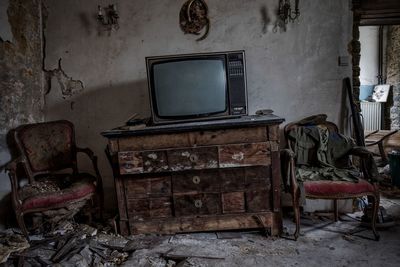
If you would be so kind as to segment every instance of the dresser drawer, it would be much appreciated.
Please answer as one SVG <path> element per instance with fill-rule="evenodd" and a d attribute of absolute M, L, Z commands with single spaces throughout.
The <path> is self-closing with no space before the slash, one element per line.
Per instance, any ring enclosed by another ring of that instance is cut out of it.
<path fill-rule="evenodd" d="M 171 180 L 170 176 L 163 176 L 165 177 L 142 178 L 138 179 L 132 177 L 124 179 L 125 189 L 125 194 L 127 198 L 143 198 L 154 197 L 171 196 Z"/>
<path fill-rule="evenodd" d="M 208 214 L 220 214 L 221 212 L 220 198 L 220 194 L 212 193 L 206 193 L 202 194 L 192 194 L 178 195 L 174 195 L 174 203 L 175 215 L 178 216 L 201 215 Z"/>
<path fill-rule="evenodd" d="M 127 152 L 118 152 L 118 158 L 120 174 L 122 175 L 127 174 L 143 173 L 143 162 L 141 152 L 125 151 Z"/>
<path fill-rule="evenodd" d="M 243 192 L 230 192 L 226 193 L 222 193 L 221 197 L 222 199 L 222 212 L 225 213 L 238 213 L 245 212 L 245 193 Z"/>
<path fill-rule="evenodd" d="M 255 167 L 245 168 L 245 188 L 248 189 L 253 189 L 266 188 L 269 190 L 271 186 L 271 167 L 269 166 L 253 166 Z"/>
<path fill-rule="evenodd" d="M 145 151 L 141 152 L 131 151 L 124 152 L 118 152 L 119 169 L 121 175 L 127 174 L 148 173 L 153 173 L 167 171 L 169 168 L 167 159 L 167 155 L 166 151 Z"/>
<path fill-rule="evenodd" d="M 271 200 L 270 186 L 268 189 L 264 189 L 250 190 L 246 191 L 246 195 L 247 211 L 249 212 L 270 211 L 271 209 Z"/>
<path fill-rule="evenodd" d="M 169 169 L 166 151 L 143 151 L 141 155 L 143 162 L 143 172 L 147 173 L 156 172 L 161 172 L 166 171 Z"/>
<path fill-rule="evenodd" d="M 171 201 L 171 197 L 164 197 L 160 198 L 128 199 L 127 202 L 127 206 L 128 216 L 134 220 L 142 220 L 148 218 L 164 218 L 172 216 Z"/>
<path fill-rule="evenodd" d="M 182 173 L 173 173 L 172 176 L 173 189 L 173 193 L 190 193 L 213 192 L 220 192 L 220 187 L 219 174 L 218 170 L 207 170 L 205 171 L 193 171 Z"/>
<path fill-rule="evenodd" d="M 266 166 L 271 164 L 270 151 L 270 142 L 262 142 L 260 143 L 244 144 L 240 144 L 224 145 L 219 147 L 219 167 L 224 168 L 234 167 L 249 166 L 258 166 L 262 165 Z"/>
<path fill-rule="evenodd" d="M 220 169 L 219 172 L 221 186 L 221 190 L 224 192 L 233 191 L 237 191 L 244 190 L 245 188 L 245 173 L 244 168 L 235 168 L 231 169 Z"/>
<path fill-rule="evenodd" d="M 172 171 L 176 171 L 196 169 L 207 169 L 218 168 L 218 147 L 198 147 L 200 148 L 176 149 L 167 151 L 168 162 L 169 164 L 169 169 Z"/>
<path fill-rule="evenodd" d="M 195 148 L 175 149 L 152 151 L 144 151 L 140 152 L 132 151 L 119 152 L 118 156 L 120 175 L 128 174 L 151 173 L 170 171 L 195 170 L 252 166 L 268 166 L 271 164 L 270 151 L 270 142 L 260 142 L 262 143 L 242 144 L 234 144 L 218 146 L 200 147 Z"/>

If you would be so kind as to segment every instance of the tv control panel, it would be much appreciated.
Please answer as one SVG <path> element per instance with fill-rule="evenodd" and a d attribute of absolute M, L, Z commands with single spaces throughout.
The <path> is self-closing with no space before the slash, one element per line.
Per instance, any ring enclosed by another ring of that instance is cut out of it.
<path fill-rule="evenodd" d="M 228 76 L 229 90 L 230 98 L 229 96 L 230 104 L 230 113 L 233 115 L 247 115 L 247 96 L 246 83 L 245 68 L 244 51 L 239 51 L 237 52 L 232 52 L 228 54 L 227 62 Z"/>
<path fill-rule="evenodd" d="M 230 61 L 228 67 L 228 72 L 230 77 L 236 77 L 236 76 L 240 77 L 244 75 L 243 61 Z"/>

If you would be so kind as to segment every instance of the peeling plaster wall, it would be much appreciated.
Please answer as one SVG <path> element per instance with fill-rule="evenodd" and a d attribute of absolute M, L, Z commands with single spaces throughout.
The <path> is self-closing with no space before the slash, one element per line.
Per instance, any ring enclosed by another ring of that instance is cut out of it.
<path fill-rule="evenodd" d="M 21 124 L 26 123 L 35 122 L 43 120 L 43 107 L 44 103 L 43 92 L 42 57 L 41 10 L 41 0 L 10 0 L 2 2 L 0 6 L 0 13 L 2 16 L 0 26 L 0 33 L 7 36 L 0 36 L 0 207 L 0 225 L 3 225 L 6 216 L 3 213 L 9 214 L 5 208 L 10 208 L 10 204 L 6 196 L 10 191 L 10 186 L 8 177 L 3 170 L 3 165 L 7 163 L 11 157 L 6 137 L 9 130 Z M 12 35 L 6 34 L 11 31 Z"/>
<path fill-rule="evenodd" d="M 299 23 L 289 24 L 286 32 L 272 33 L 278 0 L 234 0 L 208 1 L 211 29 L 205 41 L 195 42 L 196 36 L 182 34 L 178 24 L 178 15 L 184 0 L 165 0 L 117 1 L 120 18 L 120 30 L 109 32 L 96 21 L 97 5 L 109 5 L 109 1 L 98 0 L 76 1 L 45 0 L 49 13 L 46 31 L 46 69 L 58 69 L 58 59 L 62 58 L 62 70 L 70 79 L 82 81 L 84 89 L 72 95 L 63 94 L 64 83 L 60 83 L 52 76 L 52 85 L 46 97 L 46 120 L 65 118 L 75 122 L 78 145 L 91 147 L 100 158 L 99 163 L 105 182 L 106 197 L 112 197 L 113 185 L 111 170 L 103 152 L 107 141 L 100 135 L 101 131 L 122 125 L 132 114 L 137 113 L 146 116 L 150 114 L 146 80 L 145 56 L 244 49 L 247 57 L 247 76 L 250 114 L 259 109 L 270 108 L 289 122 L 315 113 L 327 113 L 331 120 L 338 122 L 340 116 L 347 117 L 344 107 L 348 101 L 342 93 L 342 78 L 351 75 L 351 67 L 338 67 L 338 56 L 348 56 L 347 45 L 351 38 L 351 16 L 349 1 L 326 0 L 322 1 L 300 0 L 301 17 Z M 111 206 L 114 201 L 105 201 Z"/>
<path fill-rule="evenodd" d="M 400 130 L 400 25 L 389 26 L 388 36 L 387 57 L 387 83 L 392 86 L 393 96 L 393 104 L 390 110 L 391 129 L 395 130 Z"/>

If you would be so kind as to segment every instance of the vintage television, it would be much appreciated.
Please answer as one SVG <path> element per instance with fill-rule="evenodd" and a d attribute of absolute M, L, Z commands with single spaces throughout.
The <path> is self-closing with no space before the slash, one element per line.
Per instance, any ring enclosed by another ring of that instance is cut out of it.
<path fill-rule="evenodd" d="M 224 52 L 148 57 L 146 59 L 148 83 L 152 115 L 152 124 L 158 124 L 173 123 L 236 117 L 247 115 L 247 99 L 246 82 L 245 51 L 233 51 L 231 52 Z"/>

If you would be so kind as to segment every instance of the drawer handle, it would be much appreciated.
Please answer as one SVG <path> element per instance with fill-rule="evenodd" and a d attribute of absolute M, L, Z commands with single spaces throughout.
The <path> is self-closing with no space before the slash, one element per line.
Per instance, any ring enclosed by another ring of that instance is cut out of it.
<path fill-rule="evenodd" d="M 202 201 L 200 199 L 196 199 L 198 200 L 195 200 L 194 204 L 196 208 L 201 208 L 202 206 Z"/>
<path fill-rule="evenodd" d="M 198 161 L 198 156 L 195 154 L 191 154 L 189 158 L 190 162 L 195 163 Z"/>
<path fill-rule="evenodd" d="M 192 180 L 194 184 L 199 184 L 201 180 L 199 176 L 193 176 Z"/>

